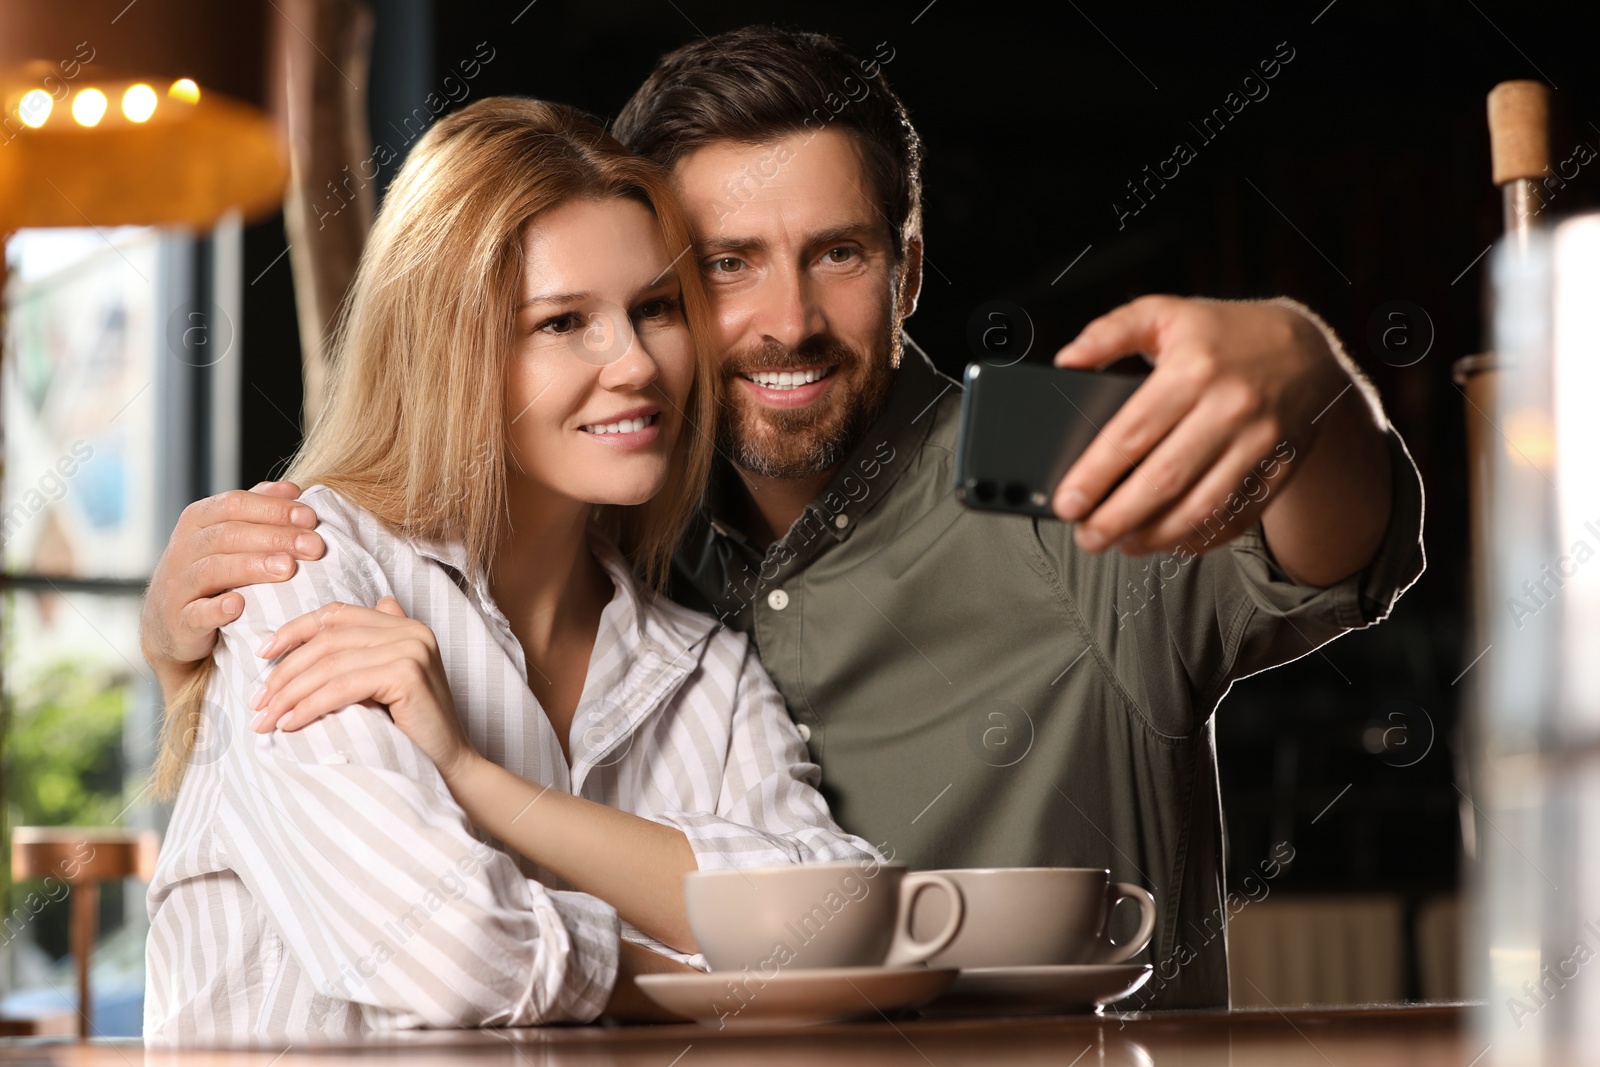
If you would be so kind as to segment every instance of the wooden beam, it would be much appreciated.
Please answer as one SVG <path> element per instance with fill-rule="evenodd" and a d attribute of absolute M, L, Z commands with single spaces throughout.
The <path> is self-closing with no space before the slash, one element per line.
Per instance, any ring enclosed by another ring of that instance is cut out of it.
<path fill-rule="evenodd" d="M 373 217 L 372 154 L 366 109 L 373 17 L 368 5 L 360 0 L 293 0 L 282 8 L 296 31 L 287 35 L 287 83 L 291 172 L 285 215 L 302 353 L 305 426 L 309 426 L 322 406 L 329 378 L 330 336 L 357 265 Z"/>

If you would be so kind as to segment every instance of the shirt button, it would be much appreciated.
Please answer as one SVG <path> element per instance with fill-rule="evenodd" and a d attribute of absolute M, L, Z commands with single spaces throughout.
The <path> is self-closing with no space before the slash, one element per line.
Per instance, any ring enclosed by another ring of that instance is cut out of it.
<path fill-rule="evenodd" d="M 802 723 L 798 725 L 798 730 L 803 741 L 809 742 L 811 735 L 811 728 L 806 724 Z"/>
<path fill-rule="evenodd" d="M 772 609 L 780 611 L 787 607 L 789 600 L 787 592 L 780 588 L 771 591 L 767 599 L 769 605 Z"/>
<path fill-rule="evenodd" d="M 848 515 L 841 513 L 835 517 L 834 523 L 837 528 L 843 530 L 849 525 L 849 519 Z"/>

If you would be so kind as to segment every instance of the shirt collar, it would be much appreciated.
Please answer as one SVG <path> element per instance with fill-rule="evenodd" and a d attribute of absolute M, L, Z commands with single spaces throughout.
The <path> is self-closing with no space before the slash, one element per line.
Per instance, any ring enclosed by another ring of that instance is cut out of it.
<path fill-rule="evenodd" d="M 662 612 L 654 591 L 640 586 L 627 560 L 611 539 L 592 525 L 588 532 L 590 547 L 615 586 L 617 592 L 603 611 L 602 630 L 609 629 L 618 635 L 630 635 L 639 643 L 653 646 L 671 662 L 706 638 L 716 626 L 715 619 L 686 611 Z M 486 582 L 474 583 L 468 571 L 466 550 L 462 539 L 409 534 L 405 538 L 416 552 L 441 564 L 455 573 L 464 590 L 471 585 L 485 604 L 495 604 Z"/>
<path fill-rule="evenodd" d="M 586 777 L 597 767 L 609 766 L 620 746 L 625 746 L 642 720 L 673 697 L 700 662 L 710 638 L 720 624 L 709 616 L 677 605 L 639 584 L 627 559 L 607 535 L 591 524 L 588 531 L 589 547 L 614 584 L 614 594 L 602 610 L 580 704 L 587 728 L 572 733 L 569 790 L 580 795 Z M 508 621 L 483 580 L 469 578 L 464 544 L 459 538 L 412 536 L 407 538 L 414 551 L 452 571 L 463 591 L 489 618 L 509 644 L 516 644 Z"/>
<path fill-rule="evenodd" d="M 468 573 L 467 558 L 464 543 L 460 538 L 434 537 L 409 532 L 400 534 L 417 553 L 444 565 L 465 577 Z"/>

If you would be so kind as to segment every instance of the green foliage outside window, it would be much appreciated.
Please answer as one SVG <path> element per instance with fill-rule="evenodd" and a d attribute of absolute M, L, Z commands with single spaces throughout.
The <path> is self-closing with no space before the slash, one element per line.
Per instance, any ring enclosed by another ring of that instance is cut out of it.
<path fill-rule="evenodd" d="M 112 826 L 118 823 L 128 801 L 123 788 L 123 717 L 130 695 L 129 676 L 88 659 L 63 659 L 49 664 L 13 685 L 9 684 L 0 721 L 0 774 L 6 827 L 63 825 Z M 0 900 L 0 914 L 11 921 L 5 928 L 7 935 L 23 926 L 31 926 L 34 938 L 54 956 L 66 951 L 67 923 L 59 885 L 53 893 L 40 881 L 11 882 L 8 846 L 4 857 L 7 893 Z M 27 917 L 38 910 L 37 920 Z"/>
<path fill-rule="evenodd" d="M 115 826 L 127 801 L 123 795 L 122 748 L 123 716 L 129 697 L 128 680 L 91 661 L 61 660 L 44 667 L 11 693 L 6 760 L 7 801 L 10 825 L 54 825 Z"/>

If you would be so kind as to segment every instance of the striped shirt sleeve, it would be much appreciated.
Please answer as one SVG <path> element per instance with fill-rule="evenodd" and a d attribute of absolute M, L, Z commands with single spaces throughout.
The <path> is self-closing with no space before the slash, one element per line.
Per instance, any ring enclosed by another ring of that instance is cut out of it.
<path fill-rule="evenodd" d="M 277 626 L 332 600 L 370 605 L 390 591 L 382 573 L 350 537 L 324 522 L 327 553 L 321 561 L 302 562 L 292 581 L 245 589 L 246 612 L 223 631 L 209 697 L 240 732 L 227 754 L 216 828 L 230 863 L 287 948 L 325 997 L 360 1003 L 367 1023 L 376 1028 L 465 1027 L 593 1020 L 603 1009 L 615 980 L 619 923 L 614 909 L 590 895 L 550 890 L 520 873 L 511 857 L 480 842 L 431 761 L 376 706 L 354 705 L 297 731 L 257 735 L 248 730 L 250 696 L 270 667 L 252 653 Z"/>
<path fill-rule="evenodd" d="M 818 788 L 821 770 L 811 759 L 781 696 L 746 637 L 724 630 L 714 634 L 700 673 L 724 670 L 735 679 L 726 758 L 722 761 L 719 797 L 715 811 L 665 812 L 654 817 L 683 831 L 702 870 L 826 861 L 883 859 L 869 843 L 842 830 L 834 821 Z"/>

